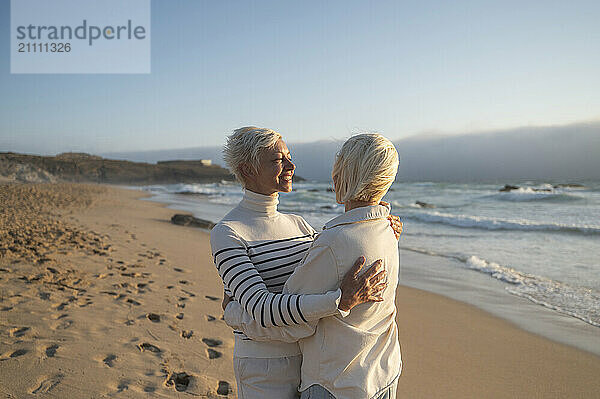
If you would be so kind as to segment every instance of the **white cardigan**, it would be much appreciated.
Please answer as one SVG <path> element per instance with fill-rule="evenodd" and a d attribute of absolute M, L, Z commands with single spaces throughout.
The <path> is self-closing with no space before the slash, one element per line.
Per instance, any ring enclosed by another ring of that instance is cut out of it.
<path fill-rule="evenodd" d="M 366 259 L 365 269 L 378 259 L 382 259 L 388 275 L 388 286 L 384 292 L 384 301 L 379 303 L 370 302 L 356 306 L 347 317 L 333 316 L 321 319 L 318 323 L 312 322 L 286 327 L 264 328 L 257 323 L 234 302 L 227 306 L 225 317 L 226 323 L 242 330 L 250 337 L 257 340 L 279 340 L 287 342 L 299 341 L 303 357 L 301 391 L 315 384 L 323 386 L 337 398 L 372 398 L 396 379 L 401 371 L 401 358 L 396 321 L 395 293 L 398 282 L 399 261 L 397 241 L 387 219 L 389 208 L 379 205 L 353 209 L 335 218 L 326 224 L 322 233 L 318 235 L 302 263 L 289 278 L 283 292 L 296 293 L 318 293 L 338 288 L 345 274 L 359 256 L 364 255 Z"/>

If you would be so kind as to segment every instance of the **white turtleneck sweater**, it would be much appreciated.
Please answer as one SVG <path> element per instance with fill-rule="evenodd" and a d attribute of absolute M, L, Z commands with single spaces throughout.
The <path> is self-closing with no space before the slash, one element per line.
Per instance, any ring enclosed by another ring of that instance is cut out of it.
<path fill-rule="evenodd" d="M 284 285 L 288 278 L 301 263 L 316 234 L 314 230 L 302 217 L 291 214 L 283 214 L 277 211 L 278 198 L 245 191 L 242 201 L 217 224 L 211 232 L 211 247 L 215 264 L 224 283 L 226 293 L 234 298 L 262 327 L 283 326 L 292 325 L 333 315 L 340 314 L 337 308 L 341 295 L 340 289 L 322 294 L 297 295 L 293 294 L 281 294 Z M 235 343 L 234 356 L 263 358 L 291 356 L 301 354 L 297 343 L 286 343 L 278 341 L 266 342 L 252 341 L 241 332 L 235 331 Z"/>

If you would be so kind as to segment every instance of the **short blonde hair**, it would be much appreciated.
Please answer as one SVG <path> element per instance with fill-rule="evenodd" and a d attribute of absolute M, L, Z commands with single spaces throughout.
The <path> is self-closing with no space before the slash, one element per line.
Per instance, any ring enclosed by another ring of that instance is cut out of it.
<path fill-rule="evenodd" d="M 224 159 L 229 169 L 243 185 L 246 183 L 241 172 L 242 167 L 245 163 L 251 166 L 257 173 L 258 171 L 260 154 L 262 150 L 273 148 L 282 136 L 274 130 L 252 126 L 248 126 L 234 130 L 232 135 L 228 136 L 223 151 Z"/>
<path fill-rule="evenodd" d="M 380 134 L 370 133 L 353 136 L 345 142 L 336 157 L 332 172 L 332 176 L 335 182 L 336 202 L 345 203 L 351 200 L 364 201 L 378 201 L 384 196 L 394 181 L 396 176 L 399 164 L 398 154 L 392 142 Z"/>

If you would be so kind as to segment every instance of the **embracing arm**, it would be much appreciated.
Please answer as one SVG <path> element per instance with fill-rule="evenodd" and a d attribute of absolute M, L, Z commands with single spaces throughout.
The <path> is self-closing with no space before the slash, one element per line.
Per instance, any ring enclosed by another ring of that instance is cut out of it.
<path fill-rule="evenodd" d="M 386 286 L 385 280 L 386 275 L 381 266 L 381 261 L 377 261 L 362 275 L 358 275 L 363 266 L 365 261 L 364 257 L 360 257 L 346 274 L 341 283 L 342 291 L 347 295 L 343 295 L 339 304 L 340 313 L 344 316 L 356 305 L 370 301 L 382 301 L 380 294 Z M 224 316 L 226 323 L 234 328 L 242 331 L 249 337 L 255 340 L 262 341 L 277 340 L 287 342 L 294 342 L 314 334 L 318 319 L 311 319 L 307 322 L 283 327 L 263 328 L 246 312 L 242 308 L 239 303 L 233 301 L 226 305 Z M 320 289 L 325 290 L 328 284 L 334 286 L 338 284 L 337 268 L 335 264 L 335 260 L 328 247 L 312 247 L 304 262 L 290 278 L 293 284 L 290 288 L 286 282 L 284 292 L 291 290 L 298 292 L 313 292 Z M 316 273 L 321 284 L 315 284 L 314 280 L 305 278 L 310 274 Z M 301 287 L 303 280 L 309 280 L 309 287 Z M 301 300 L 307 295 L 301 295 Z"/>
<path fill-rule="evenodd" d="M 294 325 L 334 314 L 339 314 L 338 304 L 342 291 L 334 289 L 324 294 L 307 295 L 285 294 L 274 294 L 268 291 L 267 287 L 248 255 L 246 243 L 227 225 L 218 224 L 211 232 L 211 246 L 215 265 L 223 281 L 226 293 L 232 296 L 248 314 L 252 319 L 257 321 L 263 327 Z M 296 258 L 290 255 L 290 261 L 300 262 L 305 249 L 312 243 L 312 235 L 308 233 L 305 237 L 295 237 L 306 242 L 297 246 L 298 250 L 294 251 Z"/>

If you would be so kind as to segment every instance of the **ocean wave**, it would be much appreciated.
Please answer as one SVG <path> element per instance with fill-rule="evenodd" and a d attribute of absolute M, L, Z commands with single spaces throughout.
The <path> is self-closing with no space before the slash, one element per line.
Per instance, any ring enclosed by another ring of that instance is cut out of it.
<path fill-rule="evenodd" d="M 452 204 L 454 205 L 439 203 L 428 203 L 420 201 L 421 205 L 416 202 L 419 201 L 408 200 L 412 202 L 402 201 L 393 199 L 389 201 L 392 206 L 392 210 L 397 209 L 405 208 L 414 209 L 432 208 L 443 209 L 448 209 L 464 207 L 469 205 L 469 203 L 463 202 L 459 204 Z M 423 204 L 428 204 L 424 206 Z"/>
<path fill-rule="evenodd" d="M 589 324 L 600 327 L 600 295 L 588 288 L 582 287 L 576 287 L 543 277 L 527 274 L 505 266 L 500 265 L 494 262 L 489 262 L 476 256 L 470 256 L 465 263 L 470 269 L 485 273 L 501 281 L 511 284 L 506 290 L 512 294 L 528 299 L 535 303 L 556 311 L 579 319 Z"/>
<path fill-rule="evenodd" d="M 145 191 L 176 194 L 195 194 L 216 196 L 235 195 L 242 195 L 242 190 L 240 186 L 225 182 L 220 183 L 201 184 L 187 183 L 183 183 L 164 185 L 155 185 L 145 186 L 141 189 Z"/>
<path fill-rule="evenodd" d="M 459 254 L 445 254 L 419 248 L 407 247 L 401 247 L 401 249 L 419 253 L 426 255 L 442 257 L 455 260 L 465 265 L 468 269 L 486 274 L 493 278 L 508 284 L 505 288 L 507 292 L 527 299 L 535 303 L 563 314 L 577 318 L 596 327 L 600 327 L 600 294 L 587 287 L 577 287 L 547 278 L 526 273 L 474 256 Z"/>
<path fill-rule="evenodd" d="M 432 212 L 414 213 L 405 215 L 404 219 L 411 219 L 427 223 L 436 223 L 449 225 L 457 227 L 485 229 L 486 230 L 508 230 L 531 231 L 566 232 L 584 234 L 600 234 L 600 226 L 596 225 L 580 225 L 553 223 L 538 223 L 527 220 L 515 220 L 467 215 L 460 214 L 458 215 L 443 213 L 434 211 Z"/>
<path fill-rule="evenodd" d="M 558 190 L 551 188 L 543 188 L 544 191 L 530 187 L 521 187 L 521 188 L 513 190 L 509 192 L 501 192 L 491 195 L 490 197 L 498 200 L 516 202 L 543 201 L 554 202 L 579 201 L 585 199 L 582 196 L 564 191 L 563 189 Z"/>
<path fill-rule="evenodd" d="M 402 236 L 420 237 L 439 238 L 447 238 L 470 239 L 477 239 L 481 237 L 475 234 L 460 234 L 446 233 L 424 232 L 414 232 L 407 230 L 402 232 Z"/>

